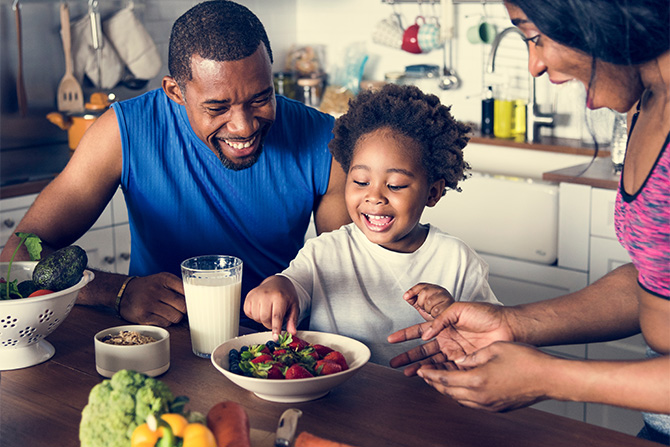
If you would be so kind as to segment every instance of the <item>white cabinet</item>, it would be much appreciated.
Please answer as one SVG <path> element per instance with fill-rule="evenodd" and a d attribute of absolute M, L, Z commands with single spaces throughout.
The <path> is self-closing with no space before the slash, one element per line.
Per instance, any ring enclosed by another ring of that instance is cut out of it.
<path fill-rule="evenodd" d="M 0 248 L 4 246 L 6 242 L 14 232 L 18 224 L 34 201 L 38 194 L 32 194 L 23 196 L 22 196 L 0 200 Z"/>

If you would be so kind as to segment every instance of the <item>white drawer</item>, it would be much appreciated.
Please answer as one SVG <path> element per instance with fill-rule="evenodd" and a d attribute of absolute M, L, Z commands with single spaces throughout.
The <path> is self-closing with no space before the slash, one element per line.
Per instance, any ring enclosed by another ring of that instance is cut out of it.
<path fill-rule="evenodd" d="M 614 215 L 616 196 L 616 190 L 593 188 L 591 194 L 591 235 L 612 239 L 616 239 L 614 224 Z"/>
<path fill-rule="evenodd" d="M 28 208 L 22 208 L 9 211 L 2 211 L 0 214 L 0 246 L 4 246 L 7 241 L 11 235 L 15 232 L 16 227 L 23 217 L 28 210 Z"/>

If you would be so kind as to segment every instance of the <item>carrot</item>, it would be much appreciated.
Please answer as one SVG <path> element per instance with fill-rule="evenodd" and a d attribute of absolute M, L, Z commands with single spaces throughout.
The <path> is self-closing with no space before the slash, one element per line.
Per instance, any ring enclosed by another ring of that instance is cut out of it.
<path fill-rule="evenodd" d="M 299 434 L 295 440 L 294 447 L 354 447 L 352 445 L 337 442 L 322 438 L 304 431 Z"/>
<path fill-rule="evenodd" d="M 251 447 L 250 434 L 250 426 L 248 416 L 244 408 L 238 403 L 231 401 L 224 401 L 218 403 L 211 408 L 207 415 L 207 425 L 215 436 L 218 447 Z"/>

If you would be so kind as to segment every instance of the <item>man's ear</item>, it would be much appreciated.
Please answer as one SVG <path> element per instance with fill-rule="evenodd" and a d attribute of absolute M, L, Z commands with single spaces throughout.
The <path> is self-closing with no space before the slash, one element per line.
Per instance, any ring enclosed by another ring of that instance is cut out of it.
<path fill-rule="evenodd" d="M 445 189 L 446 183 L 444 179 L 439 179 L 432 184 L 429 188 L 429 194 L 426 202 L 426 206 L 431 207 L 436 205 L 443 195 Z"/>
<path fill-rule="evenodd" d="M 162 80 L 162 87 L 164 91 L 169 98 L 175 102 L 180 105 L 185 105 L 185 99 L 179 86 L 173 77 L 169 76 L 164 76 Z"/>

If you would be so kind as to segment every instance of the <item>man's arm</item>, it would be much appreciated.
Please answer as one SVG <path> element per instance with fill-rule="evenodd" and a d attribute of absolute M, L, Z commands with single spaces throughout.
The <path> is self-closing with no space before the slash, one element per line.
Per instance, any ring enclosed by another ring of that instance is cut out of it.
<path fill-rule="evenodd" d="M 42 191 L 17 227 L 16 231 L 35 233 L 42 239 L 45 253 L 70 245 L 80 238 L 93 224 L 103 211 L 118 187 L 122 168 L 122 155 L 120 135 L 114 111 L 110 109 L 98 119 L 85 134 L 64 170 Z M 98 304 L 113 305 L 116 289 L 109 290 L 109 295 L 99 292 L 89 293 L 101 283 L 110 283 L 97 275 L 95 280 L 79 293 L 80 301 L 89 304 Z M 8 261 L 19 242 L 19 238 L 12 234 L 0 255 L 0 260 Z M 29 260 L 28 252 L 22 247 L 17 254 L 17 259 Z M 124 279 L 118 275 L 114 275 L 108 279 L 113 283 L 122 283 Z"/>
<path fill-rule="evenodd" d="M 328 187 L 326 193 L 321 198 L 315 209 L 314 217 L 317 234 L 332 231 L 339 228 L 343 225 L 350 223 L 351 221 L 347 211 L 344 199 L 344 192 L 346 175 L 338 162 L 333 158 L 332 160 Z"/>

